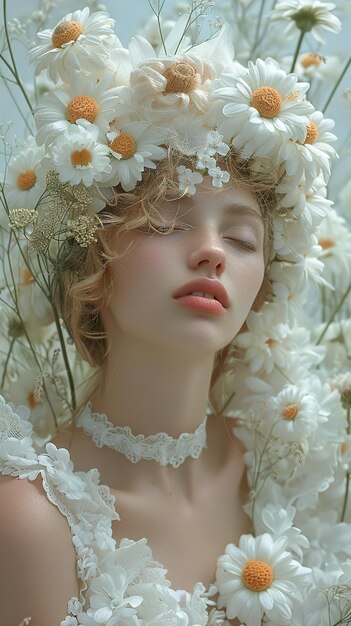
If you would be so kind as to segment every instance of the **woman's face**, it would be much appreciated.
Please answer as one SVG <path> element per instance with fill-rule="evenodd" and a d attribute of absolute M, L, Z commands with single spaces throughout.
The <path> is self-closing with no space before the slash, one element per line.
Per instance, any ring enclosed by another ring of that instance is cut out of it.
<path fill-rule="evenodd" d="M 110 269 L 114 284 L 113 291 L 106 308 L 101 312 L 108 336 L 112 333 L 117 342 L 122 335 L 155 345 L 202 354 L 214 353 L 227 345 L 239 331 L 249 312 L 262 283 L 264 275 L 264 225 L 257 202 L 251 193 L 239 188 L 214 191 L 210 179 L 206 177 L 194 196 L 164 202 L 160 209 L 165 225 L 173 223 L 176 217 L 174 231 L 168 234 L 156 233 L 148 227 L 116 236 L 116 246 L 119 252 L 123 251 L 132 243 L 131 247 L 121 259 L 112 262 Z M 205 292 L 216 296 L 223 304 L 188 293 Z M 195 283 L 188 286 L 189 282 L 204 278 L 210 281 L 199 285 Z"/>

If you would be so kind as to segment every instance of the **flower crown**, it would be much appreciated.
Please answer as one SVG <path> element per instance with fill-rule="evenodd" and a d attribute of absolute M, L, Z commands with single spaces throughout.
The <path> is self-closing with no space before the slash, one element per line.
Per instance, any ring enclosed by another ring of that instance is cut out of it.
<path fill-rule="evenodd" d="M 246 68 L 235 60 L 230 27 L 224 23 L 205 42 L 192 44 L 189 34 L 189 15 L 181 16 L 157 54 L 149 41 L 140 36 L 133 37 L 126 50 L 114 33 L 114 21 L 103 10 L 90 14 L 89 7 L 66 15 L 53 29 L 38 33 L 40 44 L 31 50 L 30 57 L 37 65 L 37 72 L 47 71 L 50 82 L 49 93 L 43 96 L 35 110 L 36 136 L 18 156 L 13 158 L 9 168 L 8 193 L 10 226 L 24 232 L 34 250 L 44 253 L 52 249 L 52 244 L 72 240 L 85 249 L 96 239 L 96 230 L 102 226 L 98 213 L 109 203 L 113 203 L 117 190 L 132 192 L 144 176 L 166 159 L 170 149 L 193 159 L 193 169 L 181 164 L 177 169 L 180 194 L 193 195 L 205 174 L 210 175 L 214 187 L 220 188 L 229 181 L 229 173 L 219 167 L 218 162 L 233 148 L 249 165 L 253 176 L 271 172 L 278 173 L 276 189 L 283 211 L 274 218 L 273 258 L 301 264 L 301 269 L 319 279 L 321 267 L 305 262 L 308 255 L 316 256 L 315 230 L 331 205 L 325 198 L 331 159 L 337 155 L 329 143 L 337 139 L 330 131 L 334 124 L 313 108 L 305 96 L 310 84 L 299 82 L 295 74 L 288 74 L 271 58 L 250 62 Z M 21 208 L 10 202 L 13 182 L 24 193 Z"/>

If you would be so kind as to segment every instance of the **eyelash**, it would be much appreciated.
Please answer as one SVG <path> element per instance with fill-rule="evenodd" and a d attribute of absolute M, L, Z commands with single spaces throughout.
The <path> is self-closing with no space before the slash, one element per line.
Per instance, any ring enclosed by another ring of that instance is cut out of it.
<path fill-rule="evenodd" d="M 226 238 L 227 241 L 237 243 L 235 244 L 239 244 L 240 247 L 248 251 L 249 252 L 255 252 L 256 250 L 256 248 L 252 243 L 245 241 L 232 238 Z"/>
<path fill-rule="evenodd" d="M 182 230 L 186 230 L 180 226 L 171 228 L 173 227 L 171 226 L 161 226 L 157 227 L 154 227 L 156 233 L 165 234 L 171 234 L 172 232 Z"/>
<path fill-rule="evenodd" d="M 256 248 L 252 243 L 242 240 L 240 240 L 233 238 L 228 237 L 224 240 L 238 244 L 242 248 L 249 252 L 256 252 Z M 180 226 L 172 228 L 172 226 L 160 226 L 155 228 L 155 232 L 161 234 L 170 234 L 175 231 L 183 230 L 185 229 Z"/>

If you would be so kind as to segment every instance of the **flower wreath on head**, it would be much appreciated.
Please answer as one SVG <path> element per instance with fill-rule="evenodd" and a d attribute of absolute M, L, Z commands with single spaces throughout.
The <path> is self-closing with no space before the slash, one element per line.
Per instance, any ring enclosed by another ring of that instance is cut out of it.
<path fill-rule="evenodd" d="M 274 300 L 249 315 L 246 329 L 233 341 L 232 366 L 227 382 L 236 401 L 228 404 L 226 414 L 236 418 L 235 434 L 245 445 L 251 496 L 245 509 L 252 519 L 255 536 L 242 537 L 239 547 L 231 546 L 219 560 L 217 576 L 218 608 L 225 608 L 228 620 L 237 617 L 248 626 L 297 624 L 335 626 L 351 615 L 351 541 L 348 501 L 350 448 L 346 417 L 350 415 L 349 388 L 343 377 L 340 394 L 323 377 L 324 349 L 311 339 L 311 332 L 297 321 L 311 280 L 325 288 L 331 287 L 323 276 L 323 247 L 318 245 L 317 230 L 333 214 L 326 190 L 335 151 L 330 144 L 336 139 L 331 131 L 334 124 L 307 100 L 308 83 L 300 82 L 295 74 L 285 72 L 273 58 L 257 59 L 244 66 L 235 59 L 230 27 L 223 23 L 205 42 L 192 42 L 190 12 L 181 15 L 166 37 L 160 30 L 161 44 L 158 53 L 147 39 L 136 35 L 125 49 L 114 33 L 114 21 L 103 11 L 91 13 L 88 7 L 66 15 L 53 29 L 40 32 L 38 45 L 30 52 L 38 72 L 47 71 L 51 88 L 35 108 L 36 136 L 10 161 L 5 187 L 10 227 L 38 284 L 50 288 L 55 282 L 55 272 L 77 247 L 84 255 L 97 240 L 97 232 L 107 226 L 109 210 L 118 215 L 122 197 L 135 194 L 149 175 L 166 163 L 172 154 L 177 154 L 177 185 L 179 196 L 196 194 L 196 187 L 207 174 L 217 190 L 231 181 L 224 160 L 234 151 L 253 181 L 273 182 L 279 205 L 271 216 L 273 229 L 269 275 Z M 333 6 L 313 0 L 293 0 L 276 5 L 276 20 L 293 10 L 296 23 L 298 10 L 315 9 L 321 21 Z M 54 322 L 67 367 L 69 347 L 56 310 Z M 200 624 L 224 624 L 225 618 L 221 609 L 208 619 L 202 615 Z M 52 403 L 56 379 L 42 376 Z"/>

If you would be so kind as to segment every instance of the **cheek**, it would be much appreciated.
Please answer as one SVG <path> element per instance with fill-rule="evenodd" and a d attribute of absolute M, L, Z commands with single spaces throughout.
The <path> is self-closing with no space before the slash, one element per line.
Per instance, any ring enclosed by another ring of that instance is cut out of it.
<path fill-rule="evenodd" d="M 133 247 L 120 259 L 111 264 L 111 274 L 114 280 L 115 287 L 113 300 L 119 296 L 123 298 L 125 305 L 129 302 L 143 296 L 149 300 L 152 294 L 156 295 L 167 283 L 167 277 L 177 260 L 175 256 L 170 254 L 170 250 L 165 246 L 155 246 L 150 237 L 139 241 L 135 241 Z"/>
<path fill-rule="evenodd" d="M 263 257 L 252 256 L 251 258 L 247 258 L 233 269 L 233 276 L 237 277 L 238 282 L 243 299 L 251 305 L 258 293 L 263 281 L 265 268 L 264 267 L 264 261 Z"/>

